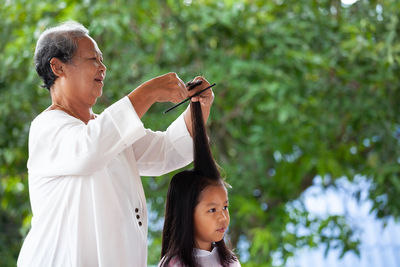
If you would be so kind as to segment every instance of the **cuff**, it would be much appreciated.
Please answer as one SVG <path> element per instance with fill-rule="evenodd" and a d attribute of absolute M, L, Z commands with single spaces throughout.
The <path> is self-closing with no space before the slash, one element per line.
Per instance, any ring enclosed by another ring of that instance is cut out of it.
<path fill-rule="evenodd" d="M 144 126 L 131 103 L 128 97 L 126 96 L 115 103 L 106 109 L 105 111 L 110 115 L 113 122 L 122 139 L 127 146 L 131 144 L 146 134 Z"/>

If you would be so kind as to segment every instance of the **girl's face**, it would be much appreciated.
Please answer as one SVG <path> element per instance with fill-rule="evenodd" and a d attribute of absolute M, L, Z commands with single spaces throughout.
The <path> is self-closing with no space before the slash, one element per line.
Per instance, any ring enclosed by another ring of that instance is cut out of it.
<path fill-rule="evenodd" d="M 207 186 L 201 193 L 199 197 L 199 202 L 195 208 L 194 215 L 195 244 L 197 248 L 205 250 L 211 251 L 212 242 L 217 242 L 222 240 L 230 220 L 228 208 L 228 197 L 226 188 L 222 185 L 213 185 L 211 186 Z"/>

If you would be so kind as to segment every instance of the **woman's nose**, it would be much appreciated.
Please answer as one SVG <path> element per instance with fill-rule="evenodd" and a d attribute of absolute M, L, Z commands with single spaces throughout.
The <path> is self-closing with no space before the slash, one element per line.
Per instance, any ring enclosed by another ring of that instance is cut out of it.
<path fill-rule="evenodd" d="M 107 68 L 103 62 L 101 60 L 100 62 L 100 69 L 104 71 L 104 73 L 107 69 Z"/>

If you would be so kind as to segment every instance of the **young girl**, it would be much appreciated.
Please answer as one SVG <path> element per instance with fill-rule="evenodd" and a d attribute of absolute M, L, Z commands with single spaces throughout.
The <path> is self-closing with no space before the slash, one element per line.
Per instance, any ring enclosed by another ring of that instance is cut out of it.
<path fill-rule="evenodd" d="M 162 238 L 162 249 L 160 267 L 193 267 L 197 266 L 201 267 L 212 266 L 234 267 L 241 266 L 236 256 L 226 245 L 224 241 L 224 236 L 229 224 L 228 199 L 226 185 L 220 176 L 217 166 L 212 157 L 204 124 L 201 114 L 200 102 L 192 102 L 192 114 L 194 149 L 194 169 L 182 171 L 173 177 L 169 186 L 166 203 L 165 219 Z"/>

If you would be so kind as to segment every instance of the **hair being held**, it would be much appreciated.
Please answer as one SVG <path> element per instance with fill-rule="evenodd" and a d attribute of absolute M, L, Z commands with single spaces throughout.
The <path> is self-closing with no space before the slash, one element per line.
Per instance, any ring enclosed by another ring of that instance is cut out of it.
<path fill-rule="evenodd" d="M 191 102 L 191 110 L 193 135 L 194 153 L 194 170 L 185 170 L 176 174 L 171 180 L 167 195 L 165 214 L 165 219 L 162 237 L 162 245 L 161 258 L 163 259 L 159 266 L 168 266 L 171 260 L 178 259 L 185 266 L 193 267 L 198 266 L 193 253 L 196 246 L 195 241 L 195 231 L 194 212 L 199 200 L 201 194 L 206 187 L 211 186 L 225 186 L 225 182 L 221 178 L 217 165 L 213 159 L 199 102 Z M 223 239 L 214 243 L 214 246 L 218 248 L 218 253 L 221 265 L 227 267 L 231 263 L 237 259 L 233 252 L 227 247 Z"/>

